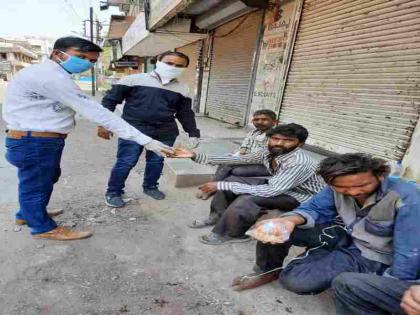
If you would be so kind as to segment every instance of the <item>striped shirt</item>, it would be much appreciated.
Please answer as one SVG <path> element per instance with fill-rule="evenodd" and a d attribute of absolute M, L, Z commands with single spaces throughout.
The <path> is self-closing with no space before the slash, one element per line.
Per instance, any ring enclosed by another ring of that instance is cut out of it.
<path fill-rule="evenodd" d="M 262 185 L 251 185 L 234 182 L 217 182 L 217 186 L 218 190 L 229 190 L 236 194 L 248 194 L 263 197 L 272 197 L 284 194 L 291 196 L 301 203 L 309 199 L 323 188 L 325 184 L 322 178 L 316 174 L 318 163 L 306 152 L 302 148 L 297 148 L 293 151 L 285 154 L 276 156 L 275 160 L 278 166 L 272 170 L 271 163 L 272 159 L 270 151 L 266 148 L 262 151 L 240 156 L 211 156 L 197 153 L 195 162 L 202 164 L 218 165 L 225 164 L 233 165 L 250 164 L 263 164 L 272 176 L 269 178 L 267 183 Z"/>
<path fill-rule="evenodd" d="M 240 147 L 241 151 L 244 151 L 246 155 L 247 154 L 255 152 L 264 149 L 268 141 L 268 139 L 266 136 L 266 132 L 261 131 L 257 129 L 256 129 L 249 132 L 244 139 Z"/>

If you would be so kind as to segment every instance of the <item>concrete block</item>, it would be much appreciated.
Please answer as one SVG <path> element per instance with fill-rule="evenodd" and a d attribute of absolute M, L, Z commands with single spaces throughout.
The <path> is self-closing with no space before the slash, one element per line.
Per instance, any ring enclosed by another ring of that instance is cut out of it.
<path fill-rule="evenodd" d="M 212 180 L 212 179 L 217 167 L 198 164 L 189 159 L 165 159 L 166 173 L 174 184 L 175 187 L 183 187 L 196 186 Z M 213 140 L 204 140 L 196 151 L 202 153 L 216 155 L 228 154 L 233 152 L 238 149 L 237 139 L 215 139 Z"/>
<path fill-rule="evenodd" d="M 195 186 L 211 181 L 217 167 L 208 166 L 204 165 L 200 165 L 194 162 L 189 159 L 166 159 L 166 167 L 167 173 L 173 182 L 175 187 L 184 187 Z"/>

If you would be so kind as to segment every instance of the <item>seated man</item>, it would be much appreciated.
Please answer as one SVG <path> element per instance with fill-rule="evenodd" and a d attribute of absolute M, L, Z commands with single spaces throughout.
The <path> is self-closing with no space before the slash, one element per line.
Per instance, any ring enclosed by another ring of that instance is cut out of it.
<path fill-rule="evenodd" d="M 204 243 L 214 245 L 241 241 L 250 239 L 243 235 L 267 209 L 279 209 L 283 211 L 289 211 L 295 208 L 302 202 L 306 201 L 323 188 L 324 183 L 321 177 L 316 174 L 317 163 L 301 148 L 308 136 L 308 131 L 302 126 L 295 124 L 283 124 L 275 127 L 266 133 L 269 138 L 267 146 L 264 150 L 251 154 L 239 156 L 210 156 L 199 154 L 183 149 L 176 149 L 176 157 L 189 157 L 198 163 L 217 165 L 226 164 L 240 165 L 245 164 L 259 164 L 264 165 L 271 176 L 267 178 L 229 177 L 225 181 L 213 182 L 202 185 L 201 189 L 206 192 L 217 192 L 211 204 L 210 218 L 202 221 L 196 220 L 191 227 L 195 228 L 216 225 L 210 235 L 204 235 L 199 239 Z"/>
<path fill-rule="evenodd" d="M 405 281 L 389 277 L 380 276 L 371 274 L 351 273 L 343 273 L 334 279 L 332 286 L 334 294 L 337 315 L 357 315 L 364 314 L 375 315 L 398 314 L 420 315 L 420 285 L 409 281 Z M 418 266 L 418 273 L 420 270 L 420 266 Z"/>
<path fill-rule="evenodd" d="M 251 288 L 269 282 L 278 277 L 279 271 L 283 269 L 279 277 L 282 285 L 289 290 L 301 294 L 315 294 L 330 288 L 333 281 L 337 276 L 345 272 L 353 272 L 365 274 L 385 274 L 394 278 L 407 281 L 419 279 L 419 257 L 420 239 L 417 234 L 420 223 L 420 196 L 414 185 L 395 178 L 388 178 L 389 168 L 383 160 L 358 153 L 342 155 L 325 159 L 321 162 L 318 172 L 324 179 L 328 186 L 310 200 L 292 211 L 270 221 L 277 227 L 283 226 L 290 232 L 290 240 L 280 244 L 269 244 L 257 243 L 257 264 L 254 274 L 234 279 L 233 284 L 236 290 Z M 285 268 L 281 267 L 291 245 L 310 247 L 308 251 L 290 262 Z M 338 216 L 343 220 L 341 227 L 335 222 Z M 257 230 L 263 226 L 263 221 L 257 224 Z M 283 236 L 279 235 L 280 243 Z M 369 299 L 374 296 L 364 296 Z"/>
<path fill-rule="evenodd" d="M 277 124 L 277 120 L 276 115 L 273 111 L 265 109 L 254 111 L 252 122 L 256 129 L 249 132 L 244 139 L 240 147 L 240 150 L 235 154 L 244 155 L 260 151 L 264 149 L 267 143 L 267 139 L 266 132 Z M 231 175 L 249 177 L 268 176 L 270 175 L 264 165 L 258 164 L 256 165 L 223 165 L 219 166 L 214 176 L 214 181 L 222 181 Z M 199 199 L 206 200 L 215 193 L 206 193 L 202 191 L 196 194 Z"/>

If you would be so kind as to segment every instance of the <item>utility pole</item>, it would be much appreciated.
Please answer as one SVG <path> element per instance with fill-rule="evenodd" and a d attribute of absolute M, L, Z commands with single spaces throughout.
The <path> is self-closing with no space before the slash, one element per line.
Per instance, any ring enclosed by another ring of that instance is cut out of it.
<path fill-rule="evenodd" d="M 90 25 L 90 39 L 93 43 L 94 41 L 94 33 L 93 29 L 94 25 L 93 16 L 93 8 L 91 5 L 90 10 L 90 21 L 89 19 Z M 92 91 L 92 96 L 95 96 L 95 67 L 94 65 L 91 69 Z"/>

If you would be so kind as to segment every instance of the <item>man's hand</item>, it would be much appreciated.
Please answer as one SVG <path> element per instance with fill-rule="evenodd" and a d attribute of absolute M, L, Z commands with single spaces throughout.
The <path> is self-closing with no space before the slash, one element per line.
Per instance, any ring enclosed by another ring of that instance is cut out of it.
<path fill-rule="evenodd" d="M 175 148 L 174 150 L 174 154 L 170 157 L 179 158 L 190 158 L 194 159 L 196 156 L 195 152 L 192 151 L 184 148 Z"/>
<path fill-rule="evenodd" d="M 217 187 L 217 183 L 215 182 L 209 182 L 197 187 L 203 192 L 211 194 L 216 192 L 218 190 Z"/>
<path fill-rule="evenodd" d="M 266 233 L 266 232 L 263 226 L 269 222 L 272 224 L 272 231 L 271 235 L 278 239 L 278 243 L 283 243 L 289 240 L 289 237 L 295 229 L 296 225 L 304 223 L 304 219 L 298 216 L 291 216 L 289 217 L 283 217 L 264 220 L 258 221 L 256 224 L 256 234 L 260 234 L 262 235 Z M 287 233 L 284 232 L 284 227 L 287 231 Z M 299 221 L 302 220 L 303 222 Z"/>
<path fill-rule="evenodd" d="M 152 141 L 144 145 L 145 149 L 151 151 L 152 151 L 156 154 L 162 157 L 168 157 L 173 156 L 174 152 L 174 150 L 170 147 L 158 141 L 154 140 L 152 140 Z"/>
<path fill-rule="evenodd" d="M 97 132 L 98 137 L 99 137 L 106 140 L 110 140 L 110 139 L 113 135 L 114 134 L 103 127 L 98 125 Z"/>
<path fill-rule="evenodd" d="M 420 315 L 420 285 L 414 285 L 412 286 L 406 290 L 403 296 L 401 304 L 402 309 L 409 315 Z"/>

